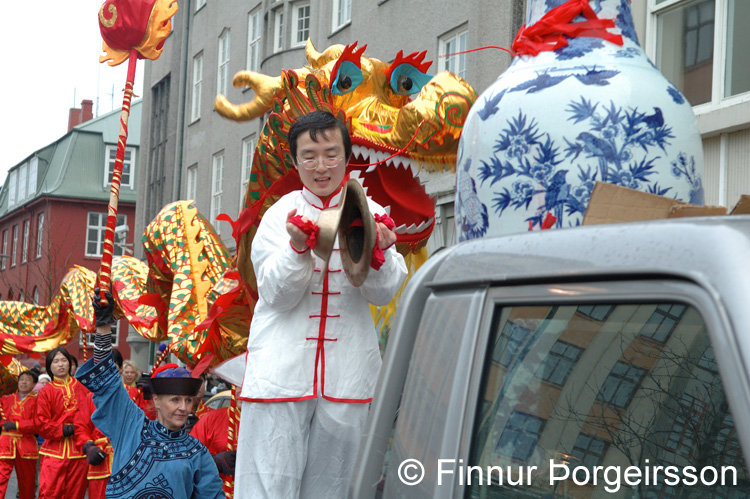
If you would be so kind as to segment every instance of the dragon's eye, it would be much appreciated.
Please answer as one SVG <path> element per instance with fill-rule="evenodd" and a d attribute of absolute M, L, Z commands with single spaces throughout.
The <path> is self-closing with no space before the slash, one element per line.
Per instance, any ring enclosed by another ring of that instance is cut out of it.
<path fill-rule="evenodd" d="M 347 75 L 342 75 L 337 79 L 336 88 L 342 92 L 342 93 L 346 93 L 350 90 L 352 86 L 352 82 L 351 78 Z"/>
<path fill-rule="evenodd" d="M 413 87 L 413 82 L 409 76 L 405 75 L 398 76 L 397 85 L 397 92 L 399 93 L 410 94 Z"/>
<path fill-rule="evenodd" d="M 333 94 L 342 95 L 346 94 L 354 90 L 363 80 L 363 75 L 361 69 L 349 61 L 343 61 L 339 66 L 332 84 L 331 90 Z"/>
<path fill-rule="evenodd" d="M 396 93 L 402 95 L 411 95 L 419 92 L 434 77 L 425 72 L 429 67 L 432 61 L 424 61 L 426 52 L 412 53 L 405 57 L 400 50 L 395 59 L 387 71 L 388 82 L 392 90 Z"/>
<path fill-rule="evenodd" d="M 358 49 L 356 48 L 357 42 L 345 47 L 341 55 L 336 62 L 331 71 L 331 93 L 338 95 L 343 95 L 351 92 L 364 80 L 361 68 L 361 56 L 365 49 L 366 45 Z"/>

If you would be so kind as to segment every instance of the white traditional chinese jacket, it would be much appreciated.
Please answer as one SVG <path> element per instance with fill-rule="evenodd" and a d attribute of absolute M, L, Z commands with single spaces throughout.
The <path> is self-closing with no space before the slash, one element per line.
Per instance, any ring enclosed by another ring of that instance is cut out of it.
<path fill-rule="evenodd" d="M 379 270 L 370 269 L 365 283 L 357 288 L 350 284 L 342 269 L 337 240 L 329 262 L 327 274 L 322 271 L 322 260 L 311 251 L 300 253 L 292 248 L 286 226 L 287 215 L 294 208 L 298 214 L 315 222 L 322 209 L 338 204 L 340 191 L 328 199 L 329 206 L 324 206 L 322 200 L 307 189 L 287 194 L 272 205 L 264 215 L 252 243 L 251 258 L 257 279 L 259 298 L 255 308 L 249 334 L 245 372 L 239 399 L 251 402 L 297 401 L 319 397 L 338 402 L 365 403 L 371 401 L 381 364 L 377 335 L 369 305 L 385 305 L 390 302 L 405 278 L 407 271 L 403 258 L 393 246 L 385 251 L 385 262 Z M 385 214 L 383 208 L 369 199 L 371 213 Z"/>

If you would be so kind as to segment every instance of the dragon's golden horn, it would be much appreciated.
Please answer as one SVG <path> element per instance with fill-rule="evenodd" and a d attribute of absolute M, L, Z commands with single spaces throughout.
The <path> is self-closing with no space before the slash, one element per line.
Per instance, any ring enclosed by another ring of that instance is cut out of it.
<path fill-rule="evenodd" d="M 329 62 L 336 59 L 342 55 L 345 45 L 338 44 L 330 46 L 322 53 L 317 52 L 310 38 L 308 38 L 305 49 L 305 53 L 309 63 L 316 69 L 319 69 Z"/>
<path fill-rule="evenodd" d="M 274 97 L 280 93 L 283 89 L 281 77 L 272 77 L 250 71 L 240 71 L 233 77 L 233 85 L 238 88 L 243 87 L 249 87 L 253 89 L 256 95 L 254 99 L 247 103 L 239 105 L 233 105 L 222 93 L 216 97 L 214 107 L 219 114 L 229 119 L 236 121 L 247 121 L 252 120 L 261 116 L 271 108 Z"/>

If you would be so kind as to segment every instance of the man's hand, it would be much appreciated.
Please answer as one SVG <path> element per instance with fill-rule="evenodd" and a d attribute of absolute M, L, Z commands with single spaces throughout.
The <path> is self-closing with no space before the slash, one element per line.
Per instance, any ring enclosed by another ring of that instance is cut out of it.
<path fill-rule="evenodd" d="M 100 464 L 104 462 L 106 455 L 102 450 L 91 441 L 87 441 L 83 446 L 83 451 L 86 455 L 86 457 L 88 464 L 95 466 Z"/>
<path fill-rule="evenodd" d="M 4 431 L 16 431 L 17 429 L 17 425 L 15 422 L 7 421 L 5 422 L 4 422 L 2 427 Z"/>
<path fill-rule="evenodd" d="M 101 297 L 99 288 L 98 287 L 94 289 L 95 295 L 93 301 L 95 316 L 95 324 L 97 327 L 110 325 L 115 323 L 114 314 L 114 302 L 112 294 L 109 291 L 105 292 L 105 297 L 107 301 L 107 305 L 105 307 L 101 302 Z"/>
<path fill-rule="evenodd" d="M 308 236 L 299 227 L 288 221 L 297 214 L 297 210 L 294 209 L 289 212 L 287 216 L 286 229 L 290 236 L 290 241 L 295 250 L 302 253 L 308 249 L 306 243 Z M 306 217 L 302 217 L 302 221 L 306 222 L 310 220 Z"/>
<path fill-rule="evenodd" d="M 62 429 L 63 438 L 64 437 L 69 437 L 73 435 L 74 433 L 74 425 L 70 424 L 63 424 Z"/>
<path fill-rule="evenodd" d="M 378 246 L 384 250 L 389 247 L 393 245 L 396 241 L 397 235 L 384 224 L 380 222 L 376 222 Z"/>

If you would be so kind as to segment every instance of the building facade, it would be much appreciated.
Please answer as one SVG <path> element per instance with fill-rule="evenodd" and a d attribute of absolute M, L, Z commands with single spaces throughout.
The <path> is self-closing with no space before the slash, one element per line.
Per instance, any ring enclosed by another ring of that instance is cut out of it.
<path fill-rule="evenodd" d="M 119 131 L 120 111 L 115 111 L 92 120 L 91 101 L 84 101 L 82 110 L 71 110 L 71 121 L 68 132 L 58 140 L 36 151 L 10 169 L 0 194 L 0 300 L 23 301 L 42 306 L 46 306 L 59 290 L 61 281 L 70 268 L 77 265 L 97 272 L 100 267 L 110 188 Z M 141 100 L 132 104 L 129 125 L 131 135 L 126 150 L 118 213 L 118 238 L 115 245 L 115 256 L 132 253 L 134 235 L 136 166 L 138 162 L 140 131 Z M 114 343 L 126 359 L 130 356 L 130 348 L 126 340 L 128 329 L 127 320 L 118 322 Z M 67 345 L 68 351 L 79 359 L 83 358 L 80 335 Z M 93 341 L 90 337 L 88 356 L 92 355 Z"/>

